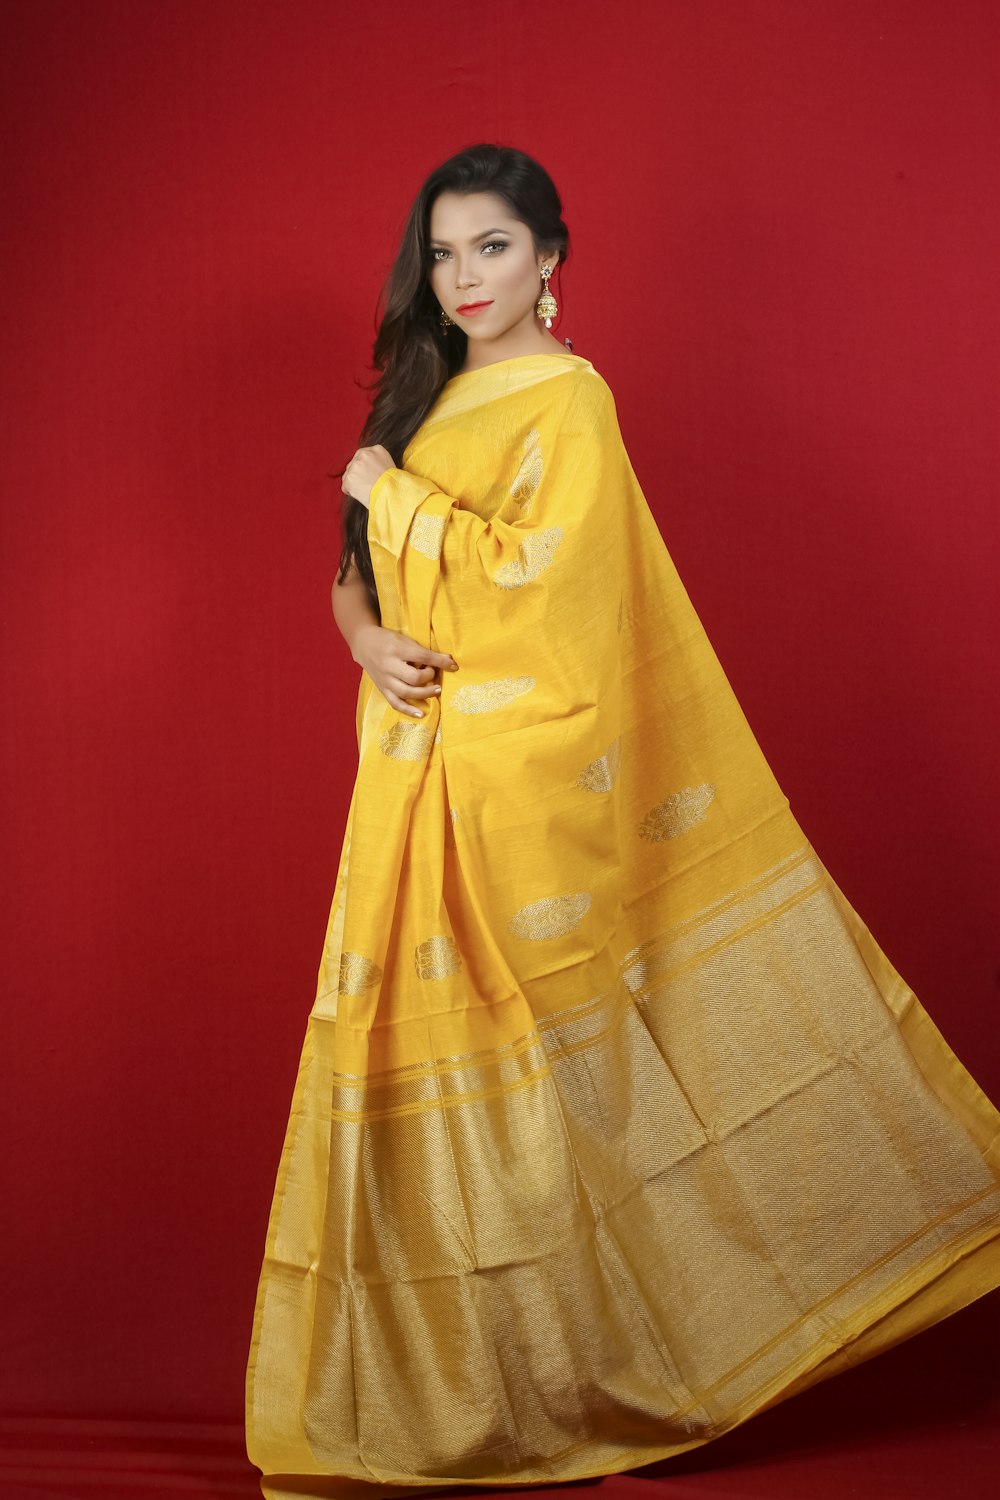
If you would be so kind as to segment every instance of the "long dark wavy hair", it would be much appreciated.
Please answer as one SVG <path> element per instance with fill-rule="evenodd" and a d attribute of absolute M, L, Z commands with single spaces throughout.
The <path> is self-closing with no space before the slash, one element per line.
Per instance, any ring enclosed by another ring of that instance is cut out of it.
<path fill-rule="evenodd" d="M 557 274 L 569 251 L 569 237 L 559 196 L 551 177 L 536 160 L 514 148 L 482 143 L 456 153 L 431 172 L 422 185 L 408 214 L 397 255 L 380 293 L 372 365 L 379 372 L 368 389 L 373 391 L 372 405 L 356 446 L 384 445 L 398 467 L 406 447 L 428 413 L 444 384 L 464 363 L 468 337 L 458 325 L 441 327 L 439 303 L 430 286 L 429 220 L 432 204 L 443 190 L 465 194 L 490 191 L 502 199 L 512 215 L 530 229 L 537 254 L 558 251 Z M 340 512 L 342 544 L 336 581 L 343 582 L 353 562 L 367 586 L 374 611 L 381 618 L 367 535 L 368 508 L 348 495 L 343 495 Z M 553 289 L 562 308 L 561 285 L 558 280 Z M 342 477 L 346 464 L 337 473 Z"/>

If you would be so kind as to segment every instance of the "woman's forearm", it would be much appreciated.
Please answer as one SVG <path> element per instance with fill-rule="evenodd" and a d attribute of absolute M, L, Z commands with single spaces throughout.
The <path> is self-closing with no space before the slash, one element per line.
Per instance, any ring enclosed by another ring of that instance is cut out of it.
<path fill-rule="evenodd" d="M 355 661 L 359 663 L 358 646 L 367 629 L 379 626 L 379 620 L 372 607 L 366 585 L 358 572 L 352 568 L 342 584 L 335 580 L 332 589 L 332 604 L 335 621 Z"/>

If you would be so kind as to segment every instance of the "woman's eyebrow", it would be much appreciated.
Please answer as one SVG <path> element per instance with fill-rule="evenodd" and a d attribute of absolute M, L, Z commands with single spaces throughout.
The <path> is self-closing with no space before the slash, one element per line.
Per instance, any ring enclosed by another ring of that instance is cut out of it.
<path fill-rule="evenodd" d="M 507 233 L 508 231 L 498 228 L 493 228 L 485 231 L 471 239 L 469 243 L 476 243 L 492 234 L 499 233 Z M 432 238 L 429 243 L 446 247 L 451 248 L 449 242 Z"/>

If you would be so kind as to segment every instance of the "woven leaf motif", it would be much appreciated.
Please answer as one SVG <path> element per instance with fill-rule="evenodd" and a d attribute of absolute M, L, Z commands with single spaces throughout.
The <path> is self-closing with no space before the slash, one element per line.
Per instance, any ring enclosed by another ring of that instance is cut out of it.
<path fill-rule="evenodd" d="M 339 977 L 339 994 L 347 996 L 361 996 L 364 990 L 378 983 L 382 977 L 382 970 L 374 961 L 363 955 L 354 952 L 346 951 L 341 954 Z"/>
<path fill-rule="evenodd" d="M 684 788 L 670 795 L 647 812 L 639 826 L 639 835 L 646 840 L 657 842 L 679 836 L 702 821 L 715 797 L 716 789 L 713 784 L 703 784 L 696 787 Z"/>
<path fill-rule="evenodd" d="M 437 560 L 440 556 L 446 518 L 442 515 L 431 515 L 418 513 L 413 516 L 407 538 L 408 544 L 415 550 L 430 559 Z"/>
<path fill-rule="evenodd" d="M 535 678 L 530 675 L 514 678 L 501 678 L 477 684 L 467 684 L 456 690 L 451 697 L 450 706 L 457 711 L 466 714 L 474 714 L 492 712 L 503 708 L 535 687 Z"/>
<path fill-rule="evenodd" d="M 575 892 L 554 897 L 542 898 L 519 909 L 510 920 L 509 929 L 514 936 L 533 941 L 546 940 L 565 935 L 577 927 L 591 905 L 591 894 L 586 892 Z"/>
<path fill-rule="evenodd" d="M 620 765 L 620 737 L 609 746 L 604 754 L 587 765 L 577 779 L 577 785 L 594 792 L 607 792 L 613 788 L 617 777 Z"/>
<path fill-rule="evenodd" d="M 555 551 L 563 537 L 562 528 L 554 527 L 529 535 L 519 544 L 519 556 L 503 565 L 493 576 L 493 581 L 496 586 L 507 589 L 519 588 L 535 579 L 550 565 Z"/>
<path fill-rule="evenodd" d="M 538 430 L 532 429 L 524 439 L 525 455 L 521 462 L 509 491 L 511 498 L 524 508 L 524 514 L 528 513 L 531 503 L 541 481 L 543 470 L 543 462 Z"/>
<path fill-rule="evenodd" d="M 422 759 L 427 755 L 433 741 L 433 734 L 429 726 L 397 722 L 383 732 L 379 741 L 381 752 L 389 758 L 404 761 L 414 761 Z"/>
<path fill-rule="evenodd" d="M 416 946 L 414 960 L 417 977 L 424 980 L 436 980 L 458 973 L 463 966 L 459 950 L 453 938 L 447 934 L 430 936 Z"/>

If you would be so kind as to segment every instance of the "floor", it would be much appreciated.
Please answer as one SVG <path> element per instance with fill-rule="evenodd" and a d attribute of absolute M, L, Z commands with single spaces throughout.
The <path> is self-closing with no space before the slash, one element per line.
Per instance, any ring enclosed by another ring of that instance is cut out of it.
<path fill-rule="evenodd" d="M 772 1408 L 710 1443 L 664 1462 L 570 1486 L 530 1487 L 532 1500 L 687 1500 L 845 1500 L 991 1500 L 1000 1494 L 1000 1297 L 990 1295 L 895 1349 Z M 0 1500 L 211 1500 L 261 1500 L 257 1476 L 246 1459 L 242 1423 L 99 1421 L 0 1418 Z M 456 1487 L 446 1491 L 450 1500 L 485 1500 L 490 1495 L 512 1496 L 520 1487 Z"/>

